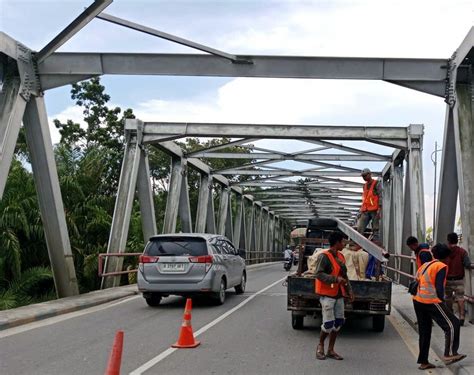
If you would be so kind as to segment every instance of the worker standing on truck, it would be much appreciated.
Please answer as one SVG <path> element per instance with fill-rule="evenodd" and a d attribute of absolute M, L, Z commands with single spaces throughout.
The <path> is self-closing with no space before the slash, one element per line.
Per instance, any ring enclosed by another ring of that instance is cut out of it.
<path fill-rule="evenodd" d="M 381 218 L 382 202 L 382 185 L 381 181 L 372 178 L 371 172 L 369 168 L 366 168 L 361 171 L 361 175 L 365 182 L 363 189 L 362 205 L 360 209 L 357 230 L 359 233 L 363 234 L 369 223 L 371 222 L 374 239 L 378 239 L 380 216 Z"/>
<path fill-rule="evenodd" d="M 316 358 L 322 360 L 329 358 L 339 360 L 344 359 L 334 351 L 334 347 L 338 333 L 345 320 L 344 311 L 344 297 L 349 297 L 353 302 L 353 295 L 349 280 L 347 276 L 347 270 L 344 257 L 340 252 L 344 247 L 343 241 L 344 237 L 341 232 L 333 232 L 328 237 L 330 248 L 321 252 L 318 258 L 315 272 L 316 280 L 316 292 L 320 297 L 320 301 L 322 309 L 322 323 L 319 343 L 316 350 Z M 327 354 L 324 349 L 325 341 L 329 335 L 329 342 Z"/>
<path fill-rule="evenodd" d="M 415 253 L 417 270 L 425 263 L 433 260 L 429 245 L 427 243 L 423 243 L 419 244 L 417 237 L 409 236 L 406 241 L 407 246 Z"/>

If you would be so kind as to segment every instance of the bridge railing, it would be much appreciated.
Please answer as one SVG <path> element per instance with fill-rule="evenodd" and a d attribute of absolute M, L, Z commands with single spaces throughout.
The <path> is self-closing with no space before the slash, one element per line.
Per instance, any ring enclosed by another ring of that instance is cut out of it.
<path fill-rule="evenodd" d="M 391 278 L 393 282 L 407 286 L 405 283 L 401 283 L 400 280 L 400 276 L 404 276 L 408 278 L 409 279 L 415 279 L 415 275 L 414 274 L 410 274 L 401 270 L 397 268 L 391 267 L 383 263 L 382 267 L 386 270 L 396 273 L 397 277 L 396 279 Z M 396 259 L 408 259 L 414 263 L 417 259 L 413 256 L 394 254 L 390 254 L 390 257 L 392 257 Z M 474 304 L 474 296 L 465 294 L 464 299 L 469 303 L 470 303 Z M 402 262 L 396 262 L 397 264 L 396 266 L 400 267 L 401 263 Z M 474 264 L 472 262 L 470 268 L 472 269 L 474 268 Z"/>
<path fill-rule="evenodd" d="M 251 251 L 246 251 L 243 249 L 239 249 L 239 254 L 242 253 L 246 264 L 247 265 L 263 263 L 278 261 L 283 260 L 283 255 L 279 255 L 278 253 L 253 250 Z M 137 273 L 139 269 L 131 269 L 113 272 L 104 272 L 104 267 L 105 263 L 104 260 L 108 257 L 123 257 L 134 256 L 138 257 L 144 253 L 100 253 L 98 256 L 98 277 L 114 276 L 133 273 Z"/>
<path fill-rule="evenodd" d="M 98 256 L 98 276 L 100 277 L 113 276 L 139 272 L 138 271 L 138 269 L 120 271 L 112 272 L 106 272 L 108 273 L 103 272 L 104 260 L 104 258 L 112 256 L 114 257 L 139 256 L 143 254 L 141 253 L 100 253 Z"/>

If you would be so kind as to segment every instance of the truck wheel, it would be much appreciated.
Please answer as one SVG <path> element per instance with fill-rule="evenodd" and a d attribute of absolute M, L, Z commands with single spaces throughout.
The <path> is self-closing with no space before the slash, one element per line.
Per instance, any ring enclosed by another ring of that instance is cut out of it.
<path fill-rule="evenodd" d="M 304 318 L 304 316 L 294 314 L 293 312 L 292 315 L 292 328 L 296 330 L 299 330 L 303 328 Z"/>
<path fill-rule="evenodd" d="M 382 332 L 384 331 L 385 321 L 385 315 L 376 315 L 372 317 L 372 327 L 375 332 Z"/>

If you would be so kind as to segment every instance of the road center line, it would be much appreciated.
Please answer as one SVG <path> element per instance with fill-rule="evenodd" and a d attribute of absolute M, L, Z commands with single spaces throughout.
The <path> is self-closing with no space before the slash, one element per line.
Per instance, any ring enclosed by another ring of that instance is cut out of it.
<path fill-rule="evenodd" d="M 259 295 L 263 293 L 269 289 L 273 287 L 287 278 L 287 275 L 264 288 L 260 290 L 243 301 L 239 304 L 222 315 L 195 332 L 194 336 L 197 337 L 211 328 L 229 316 L 233 313 L 241 308 Z M 130 375 L 138 375 L 142 374 L 149 369 L 179 349 L 175 348 L 169 348 L 152 359 L 130 373 Z"/>

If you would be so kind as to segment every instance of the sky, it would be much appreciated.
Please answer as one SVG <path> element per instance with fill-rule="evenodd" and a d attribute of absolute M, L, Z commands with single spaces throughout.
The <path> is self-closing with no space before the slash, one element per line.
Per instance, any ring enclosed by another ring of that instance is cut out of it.
<path fill-rule="evenodd" d="M 449 58 L 466 36 L 474 21 L 474 2 L 461 0 L 441 1 L 387 1 L 383 0 L 347 1 L 236 0 L 214 1 L 115 0 L 105 12 L 233 54 L 289 55 L 359 57 Z M 114 105 L 133 109 L 137 117 L 145 121 L 166 121 L 348 125 L 407 126 L 411 124 L 425 124 L 423 159 L 426 221 L 428 227 L 432 222 L 434 168 L 430 158 L 435 144 L 442 145 L 445 110 L 443 99 L 383 82 L 371 81 L 234 78 L 105 76 L 102 81 Z M 92 0 L 0 0 L 0 30 L 34 50 L 40 50 L 45 45 L 90 4 Z M 95 19 L 58 50 L 60 51 L 95 52 L 199 53 L 191 49 Z M 70 99 L 70 86 L 46 91 L 45 97 L 49 119 L 81 121 L 81 112 Z M 53 143 L 59 139 L 56 129 L 52 128 Z"/>

